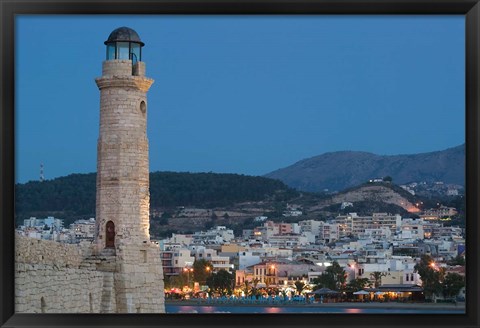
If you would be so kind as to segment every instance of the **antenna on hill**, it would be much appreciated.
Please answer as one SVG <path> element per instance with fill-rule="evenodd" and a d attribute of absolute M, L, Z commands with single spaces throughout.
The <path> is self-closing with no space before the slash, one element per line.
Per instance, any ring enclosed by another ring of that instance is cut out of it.
<path fill-rule="evenodd" d="M 40 165 L 40 182 L 43 182 L 45 180 L 44 173 L 44 166 L 42 162 Z"/>

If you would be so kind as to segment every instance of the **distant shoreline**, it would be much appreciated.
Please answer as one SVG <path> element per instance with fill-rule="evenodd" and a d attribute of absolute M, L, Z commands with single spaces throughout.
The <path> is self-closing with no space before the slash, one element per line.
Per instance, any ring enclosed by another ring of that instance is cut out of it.
<path fill-rule="evenodd" d="M 442 303 L 404 303 L 390 302 L 386 303 L 372 302 L 363 303 L 359 302 L 323 303 L 319 303 L 297 304 L 293 303 L 287 304 L 249 304 L 229 303 L 225 304 L 215 303 L 208 303 L 204 301 L 200 302 L 197 300 L 166 300 L 165 305 L 186 306 L 213 306 L 220 307 L 224 306 L 233 307 L 312 307 L 335 308 L 368 308 L 391 309 L 417 309 L 421 308 L 425 310 L 450 310 L 459 309 L 457 310 L 465 309 L 465 302 L 460 302 L 456 304 Z"/>

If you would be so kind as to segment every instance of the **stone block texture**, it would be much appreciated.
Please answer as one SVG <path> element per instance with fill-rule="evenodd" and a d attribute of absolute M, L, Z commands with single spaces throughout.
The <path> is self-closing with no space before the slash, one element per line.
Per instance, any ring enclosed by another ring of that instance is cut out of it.
<path fill-rule="evenodd" d="M 103 288 L 103 273 L 90 265 L 83 266 L 85 259 L 83 255 L 86 250 L 77 245 L 71 245 L 48 241 L 16 236 L 15 253 L 15 312 L 22 313 L 101 313 L 101 296 Z"/>
<path fill-rule="evenodd" d="M 106 248 L 106 225 L 108 221 L 113 221 L 115 228 L 115 243 L 135 244 L 150 240 L 149 231 L 149 173 L 148 142 L 146 134 L 147 108 L 146 92 L 154 81 L 145 77 L 132 75 L 132 66 L 131 61 L 119 60 L 110 60 L 103 63 L 103 76 L 95 80 L 100 90 L 100 130 L 97 149 L 97 189 L 96 210 L 97 234 L 96 238 L 99 249 Z"/>

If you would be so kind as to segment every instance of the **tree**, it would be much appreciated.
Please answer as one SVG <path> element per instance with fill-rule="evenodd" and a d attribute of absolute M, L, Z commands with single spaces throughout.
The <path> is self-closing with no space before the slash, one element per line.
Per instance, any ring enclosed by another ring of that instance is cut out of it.
<path fill-rule="evenodd" d="M 381 285 L 381 278 L 385 276 L 386 276 L 386 274 L 381 272 L 375 271 L 370 274 L 370 276 L 374 281 L 374 287 L 377 288 Z"/>
<path fill-rule="evenodd" d="M 363 289 L 368 285 L 370 284 L 370 280 L 367 278 L 356 278 L 347 284 L 346 289 L 349 292 L 355 292 Z"/>
<path fill-rule="evenodd" d="M 424 291 L 426 298 L 433 298 L 442 291 L 442 283 L 443 279 L 444 271 L 437 268 L 433 259 L 433 258 L 427 255 L 423 255 L 420 260 L 420 262 L 416 264 L 414 268 L 415 272 L 418 272 L 421 278 Z"/>
<path fill-rule="evenodd" d="M 161 216 L 161 218 L 166 219 L 172 218 L 172 213 L 168 211 L 164 211 Z"/>
<path fill-rule="evenodd" d="M 211 219 L 205 223 L 204 228 L 204 229 L 208 230 L 214 227 L 215 225 L 215 221 L 212 219 Z"/>
<path fill-rule="evenodd" d="M 210 262 L 204 259 L 199 259 L 201 260 L 196 260 L 193 264 L 193 275 L 194 281 L 196 281 L 200 283 L 201 284 L 205 284 L 207 279 L 210 275 L 212 271 L 213 266 Z"/>
<path fill-rule="evenodd" d="M 324 288 L 328 288 L 334 290 L 342 290 L 345 288 L 346 276 L 346 272 L 342 268 L 337 262 L 333 262 L 333 264 L 327 268 L 323 274 L 317 278 L 314 279 L 315 289 Z"/>
<path fill-rule="evenodd" d="M 244 283 L 244 290 L 243 288 L 244 293 L 246 296 L 250 295 L 251 288 L 252 290 L 251 284 L 249 280 L 245 280 Z"/>
<path fill-rule="evenodd" d="M 457 296 L 460 291 L 465 285 L 465 277 L 459 274 L 455 273 L 448 273 L 445 277 L 443 284 L 443 293 L 446 298 L 451 298 Z"/>
<path fill-rule="evenodd" d="M 392 182 L 393 180 L 394 179 L 390 176 L 385 176 L 384 178 L 383 176 L 383 181 L 386 182 Z"/>
<path fill-rule="evenodd" d="M 459 255 L 453 259 L 448 262 L 449 265 L 454 266 L 458 265 L 463 266 L 465 266 L 465 258 Z"/>
<path fill-rule="evenodd" d="M 295 284 L 296 291 L 298 295 L 302 295 L 301 294 L 306 287 L 305 283 L 301 281 L 295 281 L 294 286 Z"/>
<path fill-rule="evenodd" d="M 254 278 L 252 281 L 251 295 L 256 296 L 260 295 L 259 289 L 257 287 L 260 280 L 259 278 Z"/>
<path fill-rule="evenodd" d="M 167 217 L 163 217 L 162 215 L 162 217 L 157 219 L 158 224 L 164 226 L 168 225 L 169 223 L 169 219 Z"/>
<path fill-rule="evenodd" d="M 234 282 L 235 280 L 234 275 L 223 269 L 215 273 L 211 274 L 207 279 L 207 285 L 213 290 L 218 293 L 222 295 L 228 295 L 232 294 Z"/>
<path fill-rule="evenodd" d="M 165 285 L 165 289 L 178 288 L 182 288 L 187 285 L 188 281 L 188 279 L 187 274 L 186 274 L 182 272 L 177 276 L 169 276 L 171 277 L 165 279 L 164 281 Z"/>

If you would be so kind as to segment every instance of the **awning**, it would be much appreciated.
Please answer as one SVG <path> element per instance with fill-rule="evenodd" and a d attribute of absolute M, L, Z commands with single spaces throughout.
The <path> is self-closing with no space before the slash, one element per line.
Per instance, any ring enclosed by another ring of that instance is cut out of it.
<path fill-rule="evenodd" d="M 339 294 L 339 292 L 331 290 L 332 289 L 326 288 L 322 288 L 317 290 L 316 290 L 312 292 L 312 294 L 323 295 L 335 294 Z"/>
<path fill-rule="evenodd" d="M 352 294 L 357 295 L 369 295 L 370 293 L 366 291 L 362 290 L 360 291 L 355 292 Z"/>

